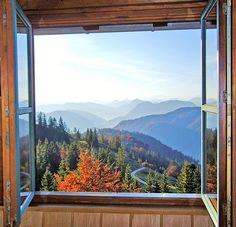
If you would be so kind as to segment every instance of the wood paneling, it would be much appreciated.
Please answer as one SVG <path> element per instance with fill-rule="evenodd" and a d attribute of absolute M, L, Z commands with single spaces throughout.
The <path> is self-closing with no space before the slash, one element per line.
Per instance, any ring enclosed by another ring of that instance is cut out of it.
<path fill-rule="evenodd" d="M 42 205 L 42 206 L 29 207 L 23 219 L 22 227 L 56 227 L 60 226 L 67 227 L 129 227 L 204 227 L 213 227 L 209 216 L 204 208 L 183 208 L 178 207 L 174 208 L 160 207 L 150 207 L 150 208 L 117 206 L 86 206 L 82 205 L 72 206 L 50 206 Z"/>
<path fill-rule="evenodd" d="M 189 215 L 164 215 L 163 218 L 163 227 L 191 227 L 191 216 Z"/>
<path fill-rule="evenodd" d="M 41 226 L 54 227 L 71 227 L 73 222 L 73 213 L 65 212 L 45 212 L 43 216 L 43 225 Z M 33 224 L 32 226 L 34 226 Z"/>
<path fill-rule="evenodd" d="M 72 0 L 63 1 L 59 0 L 21 0 L 19 1 L 25 12 L 32 22 L 34 28 L 42 28 L 74 26 L 103 25 L 121 24 L 167 22 L 176 22 L 199 21 L 201 13 L 206 4 L 207 0 L 152 0 L 98 0 L 100 1 L 92 0 L 88 1 L 80 0 L 76 1 Z"/>
<path fill-rule="evenodd" d="M 82 227 L 84 226 L 89 227 L 100 226 L 102 219 L 102 214 L 98 213 L 74 213 L 74 219 L 73 226 Z"/>
<path fill-rule="evenodd" d="M 204 227 L 202 226 L 214 227 L 214 225 L 212 221 L 209 216 L 206 216 L 200 215 L 198 216 L 194 216 L 194 226 L 192 227 Z"/>
<path fill-rule="evenodd" d="M 130 215 L 128 214 L 118 214 L 110 213 L 106 213 L 102 215 L 102 227 L 129 227 L 129 223 L 130 219 L 129 221 Z"/>
<path fill-rule="evenodd" d="M 27 227 L 42 227 L 43 225 L 43 212 L 39 212 L 34 211 L 30 212 L 26 212 L 26 213 L 22 221 L 22 226 Z M 36 221 L 37 219 L 37 223 Z"/>
<path fill-rule="evenodd" d="M 132 227 L 137 227 L 135 226 L 144 227 L 153 227 L 160 226 L 160 215 L 148 214 L 134 214 L 132 217 L 131 223 L 132 221 Z"/>

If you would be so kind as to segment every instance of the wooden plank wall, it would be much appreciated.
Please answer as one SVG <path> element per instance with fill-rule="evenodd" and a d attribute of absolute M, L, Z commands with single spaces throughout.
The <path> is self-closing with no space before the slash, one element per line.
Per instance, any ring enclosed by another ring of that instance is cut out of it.
<path fill-rule="evenodd" d="M 150 208 L 132 207 L 96 206 L 53 206 L 46 205 L 40 206 L 30 207 L 23 218 L 23 221 L 21 227 L 73 227 L 155 227 L 213 227 L 211 220 L 204 208 L 199 208 L 167 207 L 156 207 Z"/>
<path fill-rule="evenodd" d="M 60 0 L 19 0 L 19 2 L 32 23 L 33 28 L 42 28 L 74 26 L 104 25 L 121 24 L 144 23 L 182 22 L 195 21 L 199 21 L 202 12 L 208 0 L 92 0 L 88 1 L 80 0 L 68 0 L 64 1 Z"/>

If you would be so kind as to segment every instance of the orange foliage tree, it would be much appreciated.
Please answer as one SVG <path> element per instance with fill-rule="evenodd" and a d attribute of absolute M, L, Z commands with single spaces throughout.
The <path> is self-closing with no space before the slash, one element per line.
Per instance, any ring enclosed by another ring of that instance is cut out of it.
<path fill-rule="evenodd" d="M 76 192 L 119 192 L 124 191 L 124 185 L 121 181 L 121 172 L 117 170 L 113 170 L 111 166 L 105 164 L 100 161 L 92 156 L 90 151 L 86 150 L 80 152 L 80 161 L 78 165 L 78 171 L 72 171 L 62 180 L 59 175 L 55 175 L 56 180 L 57 184 L 57 191 Z"/>

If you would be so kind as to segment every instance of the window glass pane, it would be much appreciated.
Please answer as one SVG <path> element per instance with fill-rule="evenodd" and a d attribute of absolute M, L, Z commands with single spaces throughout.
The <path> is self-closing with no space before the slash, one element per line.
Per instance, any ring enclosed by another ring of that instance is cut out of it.
<path fill-rule="evenodd" d="M 30 128 L 29 119 L 29 114 L 19 115 L 19 136 L 20 142 L 19 140 L 20 150 L 20 191 L 23 192 L 29 192 L 31 188 L 31 157 L 30 138 L 30 131 L 29 126 Z"/>
<path fill-rule="evenodd" d="M 217 115 L 212 113 L 206 113 L 206 126 L 205 143 L 206 167 L 205 165 L 206 171 L 206 188 L 205 190 L 207 194 L 210 194 L 210 197 L 211 201 L 215 201 L 214 198 L 216 199 L 217 189 Z"/>
<path fill-rule="evenodd" d="M 17 53 L 18 73 L 18 97 L 19 107 L 27 107 L 29 104 L 29 98 L 28 75 L 29 71 L 28 70 L 28 30 L 27 28 L 20 19 L 21 18 L 17 17 Z"/>
<path fill-rule="evenodd" d="M 210 19 L 207 21 L 206 38 L 206 103 L 208 104 L 212 104 L 216 105 L 217 101 L 217 90 L 218 92 L 217 85 L 217 38 L 216 19 L 216 5 L 208 17 Z"/>

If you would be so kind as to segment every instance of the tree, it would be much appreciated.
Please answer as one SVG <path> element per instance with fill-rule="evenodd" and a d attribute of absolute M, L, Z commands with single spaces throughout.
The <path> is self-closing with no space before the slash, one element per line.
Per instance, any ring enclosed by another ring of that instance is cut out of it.
<path fill-rule="evenodd" d="M 177 192 L 182 193 L 192 193 L 196 192 L 196 183 L 198 183 L 198 184 L 200 183 L 195 181 L 198 179 L 195 179 L 196 173 L 196 166 L 193 164 L 191 164 L 186 161 L 183 164 L 179 177 L 177 179 L 176 184 L 176 188 Z"/>
<path fill-rule="evenodd" d="M 68 175 L 69 171 L 69 167 L 67 161 L 64 159 L 62 159 L 60 163 L 58 172 L 57 172 L 59 176 L 60 176 L 62 180 Z"/>
<path fill-rule="evenodd" d="M 56 185 L 55 180 L 52 174 L 49 169 L 49 167 L 47 167 L 45 172 L 42 178 L 41 183 L 42 187 L 41 188 L 42 191 L 56 191 Z"/>
<path fill-rule="evenodd" d="M 160 182 L 160 178 L 157 172 L 155 175 L 154 173 L 152 185 L 153 185 L 153 192 L 156 193 L 160 193 L 161 191 Z"/>
<path fill-rule="evenodd" d="M 78 167 L 79 176 L 76 171 L 71 171 L 63 180 L 56 174 L 57 187 L 59 191 L 70 191 L 77 192 L 81 191 L 86 192 L 120 192 L 124 190 L 124 185 L 121 181 L 121 173 L 117 170 L 113 170 L 110 165 L 106 165 L 99 160 L 95 158 L 91 155 L 91 151 L 87 150 L 80 151 L 80 161 Z"/>
<path fill-rule="evenodd" d="M 199 194 L 200 192 L 201 194 L 201 175 L 200 168 L 196 168 L 194 176 L 194 192 Z"/>
<path fill-rule="evenodd" d="M 151 172 L 150 170 L 146 178 L 145 192 L 148 193 L 154 192 L 153 191 L 153 184 L 152 186 L 153 181 Z"/>
<path fill-rule="evenodd" d="M 131 173 L 132 171 L 130 164 L 127 164 L 125 170 L 125 175 L 124 179 L 125 189 L 128 190 L 132 181 Z"/>
<path fill-rule="evenodd" d="M 125 166 L 125 150 L 124 146 L 120 146 L 118 149 L 118 151 L 116 155 L 116 164 L 117 168 L 121 171 L 122 175 L 122 177 L 124 176 Z"/>
<path fill-rule="evenodd" d="M 162 175 L 160 182 L 160 188 L 162 193 L 166 193 L 170 192 L 169 187 L 169 179 L 168 175 L 166 171 L 164 171 L 164 173 Z"/>

